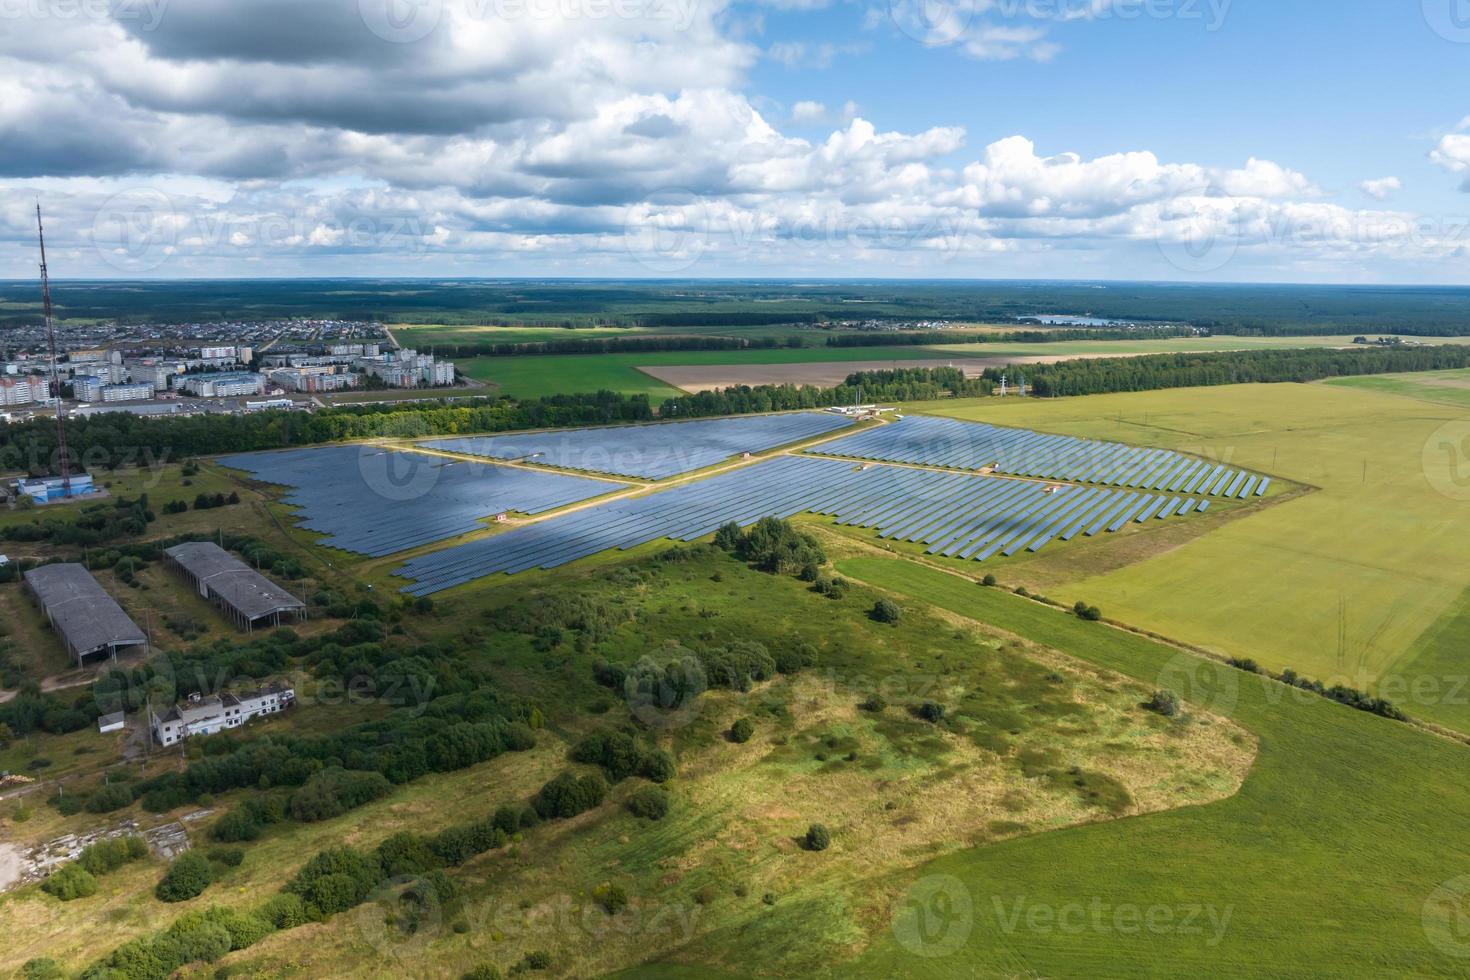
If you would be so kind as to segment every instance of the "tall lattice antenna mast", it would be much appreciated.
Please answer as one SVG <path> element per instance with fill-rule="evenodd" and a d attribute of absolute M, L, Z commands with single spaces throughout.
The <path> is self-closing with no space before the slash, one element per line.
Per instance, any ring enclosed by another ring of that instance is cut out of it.
<path fill-rule="evenodd" d="M 57 342 L 54 328 L 52 304 L 49 288 L 49 278 L 45 250 L 41 208 L 38 201 L 36 208 L 40 254 L 40 273 L 43 297 L 43 313 L 50 353 L 50 385 L 55 397 L 54 407 L 57 429 L 59 462 L 63 500 L 71 496 L 70 462 L 65 427 L 65 419 L 61 404 L 61 387 L 59 377 Z"/>

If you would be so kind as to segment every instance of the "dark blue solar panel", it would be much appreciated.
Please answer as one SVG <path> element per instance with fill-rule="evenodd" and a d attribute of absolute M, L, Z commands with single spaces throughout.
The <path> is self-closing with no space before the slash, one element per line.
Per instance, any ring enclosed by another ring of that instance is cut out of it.
<path fill-rule="evenodd" d="M 813 454 L 971 470 L 984 469 L 1011 475 L 1177 493 L 1226 494 L 1229 484 L 1241 473 L 1169 450 L 1144 448 L 930 416 L 912 416 L 846 436 L 809 450 Z"/>
<path fill-rule="evenodd" d="M 1038 549 L 1069 528 L 1089 520 L 1114 520 L 1113 531 L 1147 507 L 1156 514 L 1166 499 L 1116 490 L 1070 486 L 1052 490 L 1040 482 L 880 465 L 859 466 L 845 460 L 783 456 L 698 481 L 638 496 L 623 497 L 404 562 L 394 573 L 413 581 L 403 591 L 423 596 L 494 574 L 554 567 L 613 548 L 626 549 L 660 539 L 692 540 L 711 533 L 726 521 L 747 525 L 762 517 L 788 517 L 807 512 L 825 515 L 842 524 L 877 529 L 884 537 L 920 543 L 934 554 L 982 560 L 996 554 Z"/>
<path fill-rule="evenodd" d="M 338 446 L 222 457 L 221 464 L 245 471 L 258 480 L 294 488 L 282 499 L 301 512 L 300 526 L 325 536 L 322 544 L 375 558 L 481 529 L 485 519 L 504 512 L 541 513 L 626 488 L 626 484 L 522 468 L 456 461 L 425 454 L 385 451 L 373 446 Z"/>
<path fill-rule="evenodd" d="M 434 440 L 423 443 L 425 447 L 493 459 L 521 461 L 569 469 L 657 480 L 706 468 L 747 452 L 756 453 L 829 434 L 854 424 L 851 419 L 833 413 L 799 412 L 600 428 L 592 428 Z"/>

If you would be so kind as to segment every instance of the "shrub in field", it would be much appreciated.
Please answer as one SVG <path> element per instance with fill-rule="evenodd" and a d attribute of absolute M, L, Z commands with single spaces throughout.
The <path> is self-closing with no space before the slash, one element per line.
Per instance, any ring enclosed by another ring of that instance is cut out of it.
<path fill-rule="evenodd" d="M 213 880 L 213 871 L 207 858 L 195 851 L 188 851 L 176 858 L 169 867 L 164 877 L 155 888 L 155 895 L 162 901 L 172 903 L 189 900 L 201 894 Z"/>
<path fill-rule="evenodd" d="M 545 784 L 533 800 L 534 809 L 543 819 L 568 818 L 594 808 L 602 803 L 606 795 L 607 785 L 600 773 L 592 773 L 579 778 L 569 772 L 564 772 Z"/>
<path fill-rule="evenodd" d="M 826 827 L 819 823 L 813 823 L 808 829 L 803 839 L 803 845 L 807 850 L 817 852 L 826 850 L 830 846 L 831 840 L 830 833 Z"/>
<path fill-rule="evenodd" d="M 747 743 L 754 733 L 754 726 L 750 719 L 742 717 L 733 723 L 729 732 L 730 741 L 740 744 Z"/>
<path fill-rule="evenodd" d="M 650 820 L 660 820 L 666 815 L 670 807 L 670 797 L 667 791 L 658 786 L 645 786 L 635 791 L 626 803 L 627 809 L 636 816 Z"/>
<path fill-rule="evenodd" d="M 1145 703 L 1146 709 L 1165 717 L 1172 718 L 1177 716 L 1182 708 L 1178 696 L 1171 691 L 1159 690 L 1152 693 Z"/>
<path fill-rule="evenodd" d="M 945 706 L 933 701 L 923 701 L 914 712 L 920 718 L 933 724 L 937 724 L 943 721 L 946 713 Z"/>
<path fill-rule="evenodd" d="M 42 890 L 62 901 L 69 901 L 90 896 L 96 893 L 97 885 L 95 877 L 77 863 L 71 863 L 63 866 L 46 878 L 42 885 Z"/>
<path fill-rule="evenodd" d="M 897 624 L 901 618 L 901 611 L 897 604 L 886 598 L 882 598 L 876 602 L 870 614 L 872 619 L 877 622 L 887 624 Z"/>

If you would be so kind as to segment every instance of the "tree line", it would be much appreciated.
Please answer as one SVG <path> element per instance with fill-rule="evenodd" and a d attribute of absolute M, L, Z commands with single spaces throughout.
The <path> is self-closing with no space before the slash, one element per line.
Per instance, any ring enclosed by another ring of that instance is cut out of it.
<path fill-rule="evenodd" d="M 1304 383 L 1335 377 L 1470 368 L 1470 345 L 1441 346 L 1342 350 L 1331 349 L 1259 351 L 1153 355 L 1141 357 L 1067 361 L 1027 367 L 1028 381 L 1036 397 L 1052 397 L 1250 383 Z M 990 368 L 985 374 L 998 381 L 1001 372 Z"/>
<path fill-rule="evenodd" d="M 1192 327 L 1174 326 L 1115 329 L 1026 330 L 990 333 L 980 333 L 960 331 L 892 331 L 831 334 L 826 341 L 827 346 L 841 348 L 883 346 L 932 346 L 937 345 L 1011 343 L 1041 344 L 1074 341 L 1111 341 L 1169 339 L 1196 336 L 1199 331 Z"/>
<path fill-rule="evenodd" d="M 574 338 L 508 343 L 469 343 L 435 344 L 434 348 L 440 355 L 453 358 L 588 354 L 640 353 L 674 351 L 712 351 L 758 349 L 771 349 L 783 346 L 783 341 L 775 337 L 753 338 L 749 339 L 721 336 L 690 336 L 666 335 L 601 338 Z M 800 338 L 791 338 L 784 346 L 801 346 Z"/>

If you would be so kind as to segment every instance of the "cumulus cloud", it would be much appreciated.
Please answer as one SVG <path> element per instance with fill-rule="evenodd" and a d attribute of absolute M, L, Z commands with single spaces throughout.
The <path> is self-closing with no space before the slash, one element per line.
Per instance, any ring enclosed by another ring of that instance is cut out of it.
<path fill-rule="evenodd" d="M 1402 189 L 1402 182 L 1398 177 L 1390 176 L 1382 178 L 1366 180 L 1360 183 L 1359 187 L 1365 195 L 1381 201 L 1386 200 L 1395 193 Z"/>
<path fill-rule="evenodd" d="M 431 23 L 378 22 L 371 15 L 379 1 L 193 0 L 188 9 L 172 4 L 154 25 L 117 18 L 48 23 L 40 33 L 0 33 L 0 273 L 29 276 L 34 268 L 30 203 L 44 193 L 59 263 L 69 274 L 200 275 L 341 273 L 364 274 L 728 272 L 746 269 L 837 273 L 904 268 L 918 275 L 991 273 L 994 261 L 1039 263 L 1005 268 L 1047 275 L 1081 275 L 1096 258 L 1132 250 L 1197 275 L 1196 244 L 1228 242 L 1230 254 L 1354 261 L 1372 255 L 1464 261 L 1464 243 L 1392 211 L 1353 211 L 1330 204 L 1308 176 L 1272 161 L 1249 157 L 1237 168 L 1164 160 L 1143 148 L 1086 158 L 1015 135 L 972 146 L 959 126 L 907 131 L 876 126 L 851 102 L 756 103 L 741 90 L 763 50 L 736 37 L 720 3 L 635 0 L 550 15 L 533 0 L 421 5 Z M 990 0 L 968 0 L 965 28 L 949 41 L 971 57 L 1046 60 L 1049 25 L 992 25 Z M 763 56 L 798 67 L 821 66 L 851 49 L 776 43 Z M 1434 160 L 1456 173 L 1470 170 L 1470 137 L 1460 132 L 1442 140 Z"/>

